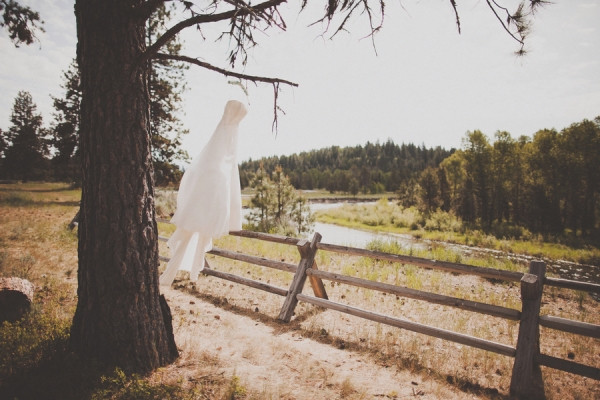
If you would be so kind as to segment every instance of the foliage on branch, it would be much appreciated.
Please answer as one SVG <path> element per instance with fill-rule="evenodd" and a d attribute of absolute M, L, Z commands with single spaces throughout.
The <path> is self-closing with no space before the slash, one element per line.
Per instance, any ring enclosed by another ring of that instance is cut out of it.
<path fill-rule="evenodd" d="M 40 16 L 38 12 L 34 11 L 28 6 L 23 6 L 13 0 L 0 0 L 0 12 L 2 12 L 2 20 L 0 20 L 0 28 L 6 28 L 10 38 L 16 47 L 23 43 L 27 45 L 31 44 L 36 40 L 35 31 L 44 31 L 41 25 L 44 22 L 40 20 Z"/>
<path fill-rule="evenodd" d="M 298 84 L 285 79 L 253 75 L 234 71 L 238 63 L 245 67 L 248 60 L 248 51 L 258 43 L 256 32 L 267 33 L 272 29 L 284 31 L 288 28 L 279 8 L 286 0 L 269 0 L 256 4 L 252 4 L 243 0 L 213 0 L 207 5 L 187 0 L 177 0 L 183 15 L 187 17 L 169 28 L 152 43 L 148 47 L 141 59 L 140 64 L 150 59 L 175 60 L 196 65 L 227 76 L 233 76 L 246 82 L 272 84 L 274 92 L 274 104 L 273 129 L 277 128 L 278 113 L 282 110 L 277 103 L 281 84 L 293 86 Z M 385 0 L 330 0 L 326 2 L 321 16 L 311 24 L 323 24 L 325 33 L 331 32 L 330 39 L 347 30 L 349 22 L 358 19 L 364 19 L 369 27 L 368 37 L 372 39 L 375 50 L 375 35 L 382 29 L 385 15 Z M 186 28 L 195 27 L 206 41 L 202 33 L 202 25 L 221 22 L 228 25 L 216 40 L 226 40 L 230 45 L 227 61 L 232 71 L 201 59 L 200 55 L 164 54 L 163 48 Z M 532 17 L 539 7 L 548 2 L 541 0 L 521 1 L 514 11 L 510 11 L 500 0 L 485 0 L 488 6 L 506 32 L 520 44 L 516 54 L 525 54 L 525 40 L 530 29 Z M 156 10 L 164 2 L 157 0 L 147 2 L 137 11 L 143 16 Z M 460 34 L 460 18 L 458 10 L 459 0 L 448 0 L 455 13 L 457 27 Z M 301 4 L 301 10 L 305 10 L 309 1 L 303 0 Z"/>

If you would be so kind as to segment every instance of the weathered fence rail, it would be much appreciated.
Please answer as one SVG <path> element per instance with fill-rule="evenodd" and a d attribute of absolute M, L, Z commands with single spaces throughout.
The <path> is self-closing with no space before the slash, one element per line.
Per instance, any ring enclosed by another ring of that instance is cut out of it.
<path fill-rule="evenodd" d="M 202 273 L 285 297 L 278 319 L 284 322 L 290 321 L 298 302 L 303 302 L 407 330 L 515 358 L 510 388 L 512 394 L 521 398 L 536 398 L 544 395 L 540 365 L 600 380 L 600 368 L 540 353 L 540 326 L 593 338 L 600 338 L 600 325 L 571 320 L 549 315 L 540 315 L 541 300 L 545 285 L 596 293 L 600 293 L 600 284 L 545 277 L 546 267 L 542 261 L 532 261 L 528 273 L 500 270 L 388 253 L 325 243 L 321 242 L 321 235 L 316 232 L 311 241 L 301 239 L 248 231 L 232 231 L 230 235 L 288 245 L 296 246 L 301 257 L 298 265 L 288 263 L 217 248 L 213 248 L 208 254 L 293 273 L 293 277 L 289 289 L 280 288 L 266 283 L 215 270 L 207 263 Z M 353 256 L 365 257 L 442 271 L 520 283 L 521 291 L 521 310 L 453 297 L 365 279 L 320 270 L 316 269 L 315 256 L 318 251 L 325 251 Z M 354 286 L 433 303 L 519 322 L 519 329 L 516 347 L 395 317 L 385 315 L 329 300 L 323 284 L 323 280 Z M 312 286 L 315 296 L 302 294 L 302 290 L 307 278 Z M 161 260 L 168 261 L 166 257 L 161 256 Z M 169 238 L 159 237 L 165 242 Z M 169 223 L 167 219 L 158 221 Z"/>

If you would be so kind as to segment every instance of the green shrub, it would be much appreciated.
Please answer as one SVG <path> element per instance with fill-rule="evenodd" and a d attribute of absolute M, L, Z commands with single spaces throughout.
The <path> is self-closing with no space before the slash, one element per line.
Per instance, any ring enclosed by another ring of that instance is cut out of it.
<path fill-rule="evenodd" d="M 403 208 L 400 206 L 396 206 L 393 210 L 392 219 L 394 226 L 401 228 L 409 228 L 412 230 L 419 230 L 423 222 L 422 215 L 415 207 Z"/>
<path fill-rule="evenodd" d="M 179 386 L 162 384 L 152 385 L 142 377 L 136 374 L 127 375 L 123 370 L 117 367 L 111 375 L 101 377 L 101 386 L 91 396 L 91 400 L 119 399 L 120 400 L 159 400 L 176 399 L 193 398 L 191 397 L 184 397 L 185 393 Z"/>
<path fill-rule="evenodd" d="M 228 389 L 224 397 L 227 400 L 233 400 L 242 398 L 246 395 L 247 391 L 245 387 L 241 385 L 239 377 L 235 375 L 232 376 Z"/>
<path fill-rule="evenodd" d="M 5 322 L 0 326 L 0 376 L 8 376 L 25 373 L 29 369 L 37 366 L 40 362 L 49 359 L 59 352 L 65 351 L 70 329 L 70 320 L 61 318 L 44 310 L 39 306 L 34 305 L 33 310 L 21 320 L 13 323 Z"/>
<path fill-rule="evenodd" d="M 463 225 L 461 219 L 457 217 L 452 213 L 442 211 L 438 209 L 433 213 L 426 218 L 425 223 L 424 229 L 428 231 L 458 232 L 460 231 Z"/>

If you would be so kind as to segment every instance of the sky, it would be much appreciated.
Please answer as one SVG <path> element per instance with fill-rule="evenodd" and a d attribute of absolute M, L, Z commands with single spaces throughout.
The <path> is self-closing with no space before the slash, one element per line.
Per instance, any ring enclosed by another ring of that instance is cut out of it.
<path fill-rule="evenodd" d="M 325 1 L 299 14 L 297 2 L 291 1 L 280 8 L 287 24 L 286 32 L 272 31 L 257 33 L 258 45 L 250 51 L 247 65 L 235 69 L 248 74 L 282 78 L 300 84 L 296 88 L 280 86 L 279 105 L 285 113 L 279 115 L 277 132 L 273 132 L 273 89 L 271 85 L 247 85 L 247 96 L 238 86 L 229 84 L 230 79 L 192 65 L 186 74 L 187 85 L 180 117 L 190 133 L 184 137 L 183 146 L 191 156 L 198 154 L 215 129 L 228 99 L 238 99 L 248 105 L 249 113 L 240 125 L 239 161 L 275 155 L 284 155 L 332 146 L 352 146 L 391 139 L 397 144 L 408 143 L 430 147 L 459 148 L 466 132 L 479 129 L 493 141 L 494 132 L 507 131 L 515 138 L 546 128 L 563 129 L 572 123 L 600 116 L 600 2 L 593 0 L 557 0 L 536 13 L 526 47 L 528 54 L 524 57 L 514 56 L 519 45 L 506 34 L 483 0 L 458 0 L 462 32 L 458 35 L 453 11 L 448 0 L 403 0 L 387 2 L 383 29 L 372 39 L 364 37 L 368 31 L 365 19 L 357 18 L 348 29 L 331 40 L 323 25 L 308 26 L 317 19 Z M 19 90 L 29 91 L 48 125 L 52 118 L 52 96 L 62 96 L 62 74 L 75 56 L 76 36 L 72 0 L 20 0 L 40 12 L 46 32 L 38 35 L 39 43 L 15 48 L 4 32 L 0 32 L 0 128 L 8 129 L 13 102 Z M 228 42 L 213 42 L 224 26 L 204 26 L 205 42 L 193 28 L 183 35 L 185 54 L 227 68 Z M 512 9 L 517 1 L 505 0 Z"/>

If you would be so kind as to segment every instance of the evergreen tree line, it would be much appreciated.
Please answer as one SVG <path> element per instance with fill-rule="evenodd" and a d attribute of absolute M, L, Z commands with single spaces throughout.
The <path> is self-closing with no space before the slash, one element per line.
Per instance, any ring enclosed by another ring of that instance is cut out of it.
<path fill-rule="evenodd" d="M 82 96 L 79 69 L 74 60 L 62 77 L 63 97 L 52 97 L 54 109 L 50 126 L 44 126 L 42 116 L 37 111 L 37 107 L 30 93 L 25 91 L 20 91 L 15 99 L 10 120 L 11 124 L 7 131 L 0 129 L 0 179 L 25 180 L 51 180 L 81 182 L 81 165 L 78 146 L 80 105 Z M 189 159 L 188 155 L 181 147 L 181 137 L 188 132 L 183 126 L 177 115 L 177 111 L 181 108 L 182 94 L 185 88 L 183 73 L 188 68 L 185 64 L 171 60 L 155 60 L 151 63 L 149 84 L 152 152 L 156 184 L 176 183 L 181 179 L 182 172 L 175 162 Z M 166 29 L 166 24 L 171 18 L 172 8 L 161 5 L 149 20 L 147 26 L 147 43 L 153 43 Z M 166 53 L 175 55 L 179 54 L 182 46 L 180 40 L 174 39 L 165 44 Z"/>
<path fill-rule="evenodd" d="M 515 139 L 508 132 L 500 131 L 495 134 L 493 144 L 482 131 L 468 132 L 464 138 L 462 148 L 445 159 L 436 167 L 430 167 L 422 171 L 418 180 L 417 195 L 411 199 L 413 204 L 419 204 L 425 212 L 440 209 L 453 212 L 465 221 L 476 223 L 484 228 L 500 224 L 523 226 L 534 232 L 561 234 L 565 231 L 586 236 L 598 234 L 600 211 L 600 116 L 591 121 L 583 120 L 559 131 L 552 129 L 539 130 L 532 138 L 524 136 Z"/>
<path fill-rule="evenodd" d="M 249 186 L 262 166 L 270 176 L 279 166 L 289 178 L 290 183 L 298 190 L 324 189 L 333 192 L 343 192 L 352 194 L 394 192 L 404 189 L 410 182 L 414 182 L 425 168 L 436 166 L 453 152 L 440 147 L 432 148 L 410 144 L 398 145 L 389 140 L 382 144 L 368 142 L 365 146 L 345 147 L 334 146 L 327 148 L 285 156 L 276 156 L 246 161 L 240 164 L 240 176 L 242 187 Z"/>

